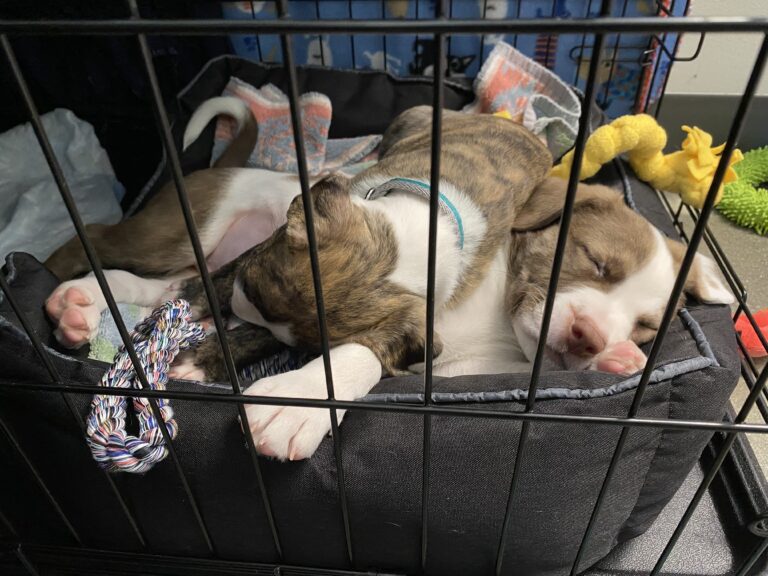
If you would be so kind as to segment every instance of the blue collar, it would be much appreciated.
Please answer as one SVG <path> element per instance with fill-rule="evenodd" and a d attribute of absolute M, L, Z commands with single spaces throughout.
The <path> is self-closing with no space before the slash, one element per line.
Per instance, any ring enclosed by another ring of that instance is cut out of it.
<path fill-rule="evenodd" d="M 413 193 L 429 200 L 431 194 L 431 190 L 429 185 L 418 180 L 407 178 L 398 177 L 387 181 L 373 188 L 369 189 L 365 196 L 365 200 L 374 200 L 386 195 L 393 190 L 399 190 Z M 464 242 L 464 232 L 462 220 L 459 212 L 455 205 L 442 193 L 439 193 L 439 206 L 444 215 L 448 217 L 455 226 L 457 231 L 459 248 L 463 250 Z"/>

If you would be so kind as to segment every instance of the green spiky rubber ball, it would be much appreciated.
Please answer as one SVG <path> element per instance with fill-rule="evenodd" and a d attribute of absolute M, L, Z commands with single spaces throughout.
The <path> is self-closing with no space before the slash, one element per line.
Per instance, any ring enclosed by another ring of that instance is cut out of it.
<path fill-rule="evenodd" d="M 741 226 L 753 229 L 759 234 L 764 236 L 768 235 L 768 189 L 759 186 L 768 186 L 768 146 L 752 150 L 744 154 L 744 159 L 733 167 L 738 176 L 738 180 L 725 185 L 722 201 L 716 207 L 724 216 Z"/>

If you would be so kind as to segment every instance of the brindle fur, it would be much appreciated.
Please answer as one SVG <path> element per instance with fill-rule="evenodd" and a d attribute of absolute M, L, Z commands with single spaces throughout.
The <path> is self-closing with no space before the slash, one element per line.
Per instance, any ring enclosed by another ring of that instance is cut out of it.
<path fill-rule="evenodd" d="M 349 188 L 364 178 L 393 177 L 429 178 L 431 108 L 419 106 L 400 115 L 384 135 L 380 163 L 351 181 L 336 176 L 315 184 L 311 193 L 329 337 L 333 345 L 355 341 L 370 348 L 378 357 L 387 373 L 394 374 L 423 359 L 425 332 L 425 299 L 388 280 L 398 259 L 398 245 L 388 224 L 379 214 L 361 209 L 350 200 Z M 488 220 L 487 233 L 449 305 L 468 295 L 482 278 L 489 262 L 507 237 L 516 214 L 551 167 L 551 157 L 545 147 L 526 130 L 509 120 L 490 116 L 471 116 L 445 111 L 441 160 L 441 178 L 471 196 Z M 235 264 L 246 296 L 270 323 L 287 323 L 300 346 L 318 351 L 319 337 L 312 275 L 308 262 L 308 246 L 302 198 L 297 196 L 289 208 L 286 225 L 277 230 L 271 238 L 240 257 Z M 199 289 L 199 280 L 190 280 L 181 294 L 186 297 Z M 443 347 L 437 334 L 433 350 L 437 356 Z"/>
<path fill-rule="evenodd" d="M 248 323 L 244 323 L 226 332 L 226 336 L 236 370 L 241 370 L 253 364 L 255 360 L 271 356 L 285 349 L 285 345 L 276 340 L 272 334 L 265 328 Z M 192 352 L 195 364 L 204 370 L 209 379 L 222 382 L 227 381 L 228 377 L 223 360 L 220 344 L 217 337 L 209 337 Z"/>
<path fill-rule="evenodd" d="M 472 291 L 483 277 L 498 248 L 506 241 L 509 231 L 535 187 L 543 181 L 552 165 L 552 158 L 545 146 L 530 132 L 511 120 L 488 115 L 472 116 L 456 112 L 444 111 L 441 158 L 441 179 L 467 194 L 481 210 L 487 221 L 487 233 L 453 296 L 449 306 L 457 304 Z M 430 173 L 431 107 L 422 106 L 408 110 L 399 116 L 385 135 L 382 144 L 383 155 L 379 163 L 353 180 L 352 184 L 382 175 L 388 177 L 428 178 Z"/>
<path fill-rule="evenodd" d="M 350 181 L 334 176 L 315 185 L 311 192 L 329 335 L 332 345 L 353 342 L 367 346 L 377 355 L 386 373 L 396 374 L 424 356 L 426 299 L 388 280 L 398 260 L 398 247 L 390 227 L 382 217 L 351 202 L 350 188 L 367 179 L 400 177 L 428 179 L 430 171 L 430 109 L 421 107 L 403 113 L 384 136 L 383 153 L 378 164 Z M 506 242 L 515 217 L 534 189 L 545 177 L 553 160 L 545 147 L 530 132 L 505 118 L 445 113 L 441 153 L 441 181 L 448 182 L 472 198 L 487 220 L 487 232 L 448 304 L 455 305 L 477 286 L 498 249 Z M 302 198 L 297 196 L 287 213 L 287 223 L 273 237 L 244 256 L 240 276 L 245 294 L 269 323 L 286 323 L 299 345 L 316 349 L 319 337 L 312 278 L 308 262 L 308 250 Z M 435 335 L 435 355 L 441 351 L 440 335 Z"/>
<path fill-rule="evenodd" d="M 195 265 L 195 258 L 178 199 L 175 183 L 171 181 L 161 188 L 140 212 L 116 225 L 93 224 L 86 226 L 86 232 L 94 247 L 103 268 L 125 270 L 144 277 L 169 276 Z M 210 253 L 216 246 L 205 246 L 206 228 L 216 207 L 217 191 L 225 188 L 234 173 L 230 168 L 241 167 L 247 160 L 257 141 L 258 131 L 255 119 L 249 116 L 236 137 L 212 168 L 195 172 L 185 177 L 185 186 L 205 252 Z M 79 238 L 75 237 L 54 252 L 44 264 L 63 282 L 89 272 L 91 268 Z"/>
<path fill-rule="evenodd" d="M 397 264 L 398 247 L 391 228 L 382 216 L 354 205 L 342 181 L 334 178 L 317 184 L 312 190 L 316 234 L 329 338 L 333 344 L 356 342 L 369 347 L 393 374 L 422 355 L 425 326 L 423 299 L 387 280 Z M 308 248 L 302 201 L 299 196 L 288 210 L 288 222 L 269 239 L 246 255 L 241 266 L 240 280 L 249 299 L 269 322 L 288 323 L 300 346 L 318 351 L 319 337 L 313 280 L 308 260 Z M 440 353 L 440 344 L 437 340 L 434 352 Z"/>

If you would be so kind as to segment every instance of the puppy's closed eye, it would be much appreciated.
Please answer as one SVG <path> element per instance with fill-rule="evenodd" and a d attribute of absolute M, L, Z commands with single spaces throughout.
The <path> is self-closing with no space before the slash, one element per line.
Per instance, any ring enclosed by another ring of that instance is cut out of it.
<path fill-rule="evenodd" d="M 600 278 L 606 277 L 607 273 L 607 265 L 605 261 L 596 255 L 591 252 L 584 244 L 579 246 L 592 264 L 594 268 L 595 274 Z"/>
<path fill-rule="evenodd" d="M 659 327 L 659 323 L 653 318 L 641 317 L 636 322 L 631 335 L 631 340 L 638 344 L 643 344 L 649 342 L 654 339 Z"/>

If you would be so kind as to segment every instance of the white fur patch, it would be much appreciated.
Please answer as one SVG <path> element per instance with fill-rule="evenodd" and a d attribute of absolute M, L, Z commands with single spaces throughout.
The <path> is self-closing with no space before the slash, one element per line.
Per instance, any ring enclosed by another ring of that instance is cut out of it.
<path fill-rule="evenodd" d="M 441 376 L 451 376 L 467 374 L 480 374 L 522 372 L 529 370 L 530 364 L 519 345 L 512 326 L 511 319 L 505 309 L 505 299 L 508 279 L 507 274 L 509 248 L 508 243 L 499 249 L 489 266 L 486 276 L 474 291 L 455 308 L 442 311 L 437 318 L 435 328 L 443 343 L 443 351 L 434 363 L 434 374 Z"/>
<path fill-rule="evenodd" d="M 694 263 L 699 268 L 695 280 L 697 288 L 695 291 L 698 298 L 705 302 L 711 303 L 728 304 L 732 304 L 735 300 L 733 293 L 732 293 L 721 279 L 720 273 L 715 262 L 710 258 L 701 254 L 697 254 Z M 689 275 L 689 280 L 695 272 L 695 268 Z"/>
<path fill-rule="evenodd" d="M 360 181 L 352 192 L 353 201 L 365 209 L 376 210 L 385 215 L 391 225 L 398 242 L 398 262 L 390 280 L 418 295 L 426 296 L 429 228 L 429 204 L 424 198 L 408 192 L 393 191 L 386 196 L 370 201 L 363 200 L 362 196 L 371 188 L 376 187 L 391 179 L 385 175 Z M 437 278 L 435 295 L 438 308 L 450 299 L 464 271 L 470 264 L 486 233 L 487 221 L 479 209 L 466 194 L 447 182 L 441 181 L 440 191 L 455 207 L 461 218 L 464 235 L 463 249 L 459 249 L 456 227 L 445 214 L 438 212 L 437 247 Z"/>
<path fill-rule="evenodd" d="M 286 214 L 291 201 L 301 193 L 299 181 L 295 175 L 260 169 L 241 169 L 230 171 L 231 175 L 220 191 L 212 190 L 211 193 L 221 195 L 221 199 L 214 204 L 214 212 L 200 228 L 199 233 L 203 249 L 209 258 L 215 251 L 224 252 L 228 255 L 224 260 L 233 259 L 246 250 L 266 239 L 278 228 L 286 222 Z M 248 215 L 251 224 L 246 224 L 248 238 L 230 238 L 228 234 L 234 223 L 243 215 Z M 209 269 L 214 269 L 224 264 L 221 255 L 217 254 L 209 263 Z M 238 250 L 234 245 L 227 248 L 222 247 L 226 236 L 227 244 L 242 244 Z"/>
<path fill-rule="evenodd" d="M 298 460 L 310 457 L 331 429 L 329 411 L 324 409 L 262 405 L 247 405 L 245 408 L 256 448 L 261 454 L 283 460 Z M 330 359 L 333 375 L 335 398 L 342 400 L 354 400 L 365 395 L 381 378 L 381 365 L 373 352 L 362 345 L 351 343 L 330 349 Z M 317 399 L 324 399 L 328 397 L 323 357 L 315 359 L 300 369 L 261 379 L 246 390 L 246 395 Z M 345 410 L 337 410 L 337 416 L 340 423 L 343 417 Z"/>
<path fill-rule="evenodd" d="M 231 304 L 233 313 L 240 319 L 255 325 L 267 328 L 273 335 L 278 340 L 289 346 L 294 346 L 296 342 L 288 324 L 282 323 L 273 323 L 266 320 L 260 312 L 248 299 L 244 293 L 240 279 L 238 277 L 234 283 Z"/>
<path fill-rule="evenodd" d="M 217 97 L 207 100 L 195 110 L 186 127 L 183 139 L 183 150 L 186 150 L 200 135 L 211 120 L 221 114 L 229 116 L 235 119 L 239 127 L 242 127 L 249 115 L 251 114 L 247 104 L 239 98 L 231 97 Z"/>

